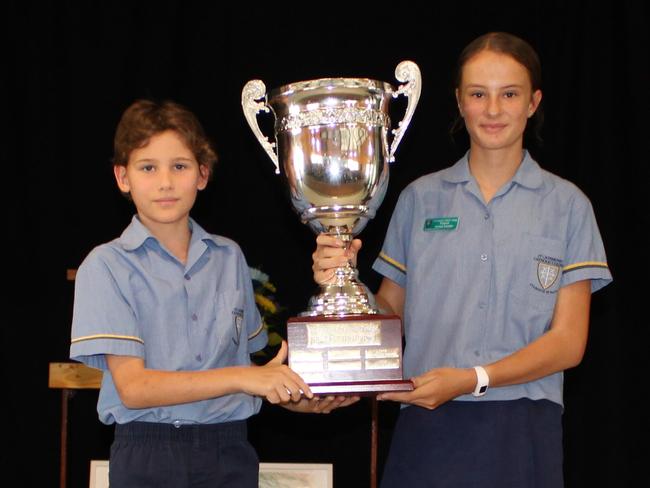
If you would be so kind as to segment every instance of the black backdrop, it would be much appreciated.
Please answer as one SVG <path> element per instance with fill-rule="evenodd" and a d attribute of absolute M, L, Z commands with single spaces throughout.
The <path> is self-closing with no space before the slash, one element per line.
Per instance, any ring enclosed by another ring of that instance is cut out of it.
<path fill-rule="evenodd" d="M 507 30 L 528 39 L 539 52 L 544 69 L 545 144 L 531 150 L 542 166 L 576 183 L 592 199 L 616 282 L 593 296 L 591 337 L 583 364 L 566 374 L 565 467 L 567 486 L 632 486 L 632 479 L 643 472 L 634 458 L 649 451 L 642 442 L 644 374 L 648 255 L 645 203 L 649 160 L 646 152 L 649 74 L 648 10 L 643 2 L 607 1 L 569 3 L 539 0 L 512 4 L 480 2 L 424 7 L 333 4 L 282 3 L 228 8 L 181 1 L 123 4 L 88 2 L 23 3 L 2 7 L 2 117 L 5 127 L 0 152 L 4 175 L 5 228 L 5 320 L 2 327 L 2 412 L 4 449 L 0 478 L 17 475 L 21 486 L 55 486 L 58 481 L 59 392 L 47 388 L 48 362 L 67 360 L 73 285 L 66 281 L 65 269 L 76 267 L 93 246 L 118 236 L 133 212 L 114 186 L 109 162 L 114 128 L 122 111 L 137 97 L 171 98 L 193 109 L 214 141 L 221 158 L 209 188 L 201 194 L 192 215 L 208 230 L 231 237 L 241 244 L 250 265 L 261 267 L 278 287 L 278 299 L 292 314 L 302 310 L 313 291 L 310 268 L 314 237 L 290 209 L 281 179 L 248 128 L 240 107 L 240 91 L 247 80 L 260 77 L 270 89 L 292 81 L 331 76 L 361 76 L 395 83 L 394 68 L 402 59 L 416 60 L 423 72 L 421 100 L 392 167 L 389 191 L 376 218 L 363 230 L 364 250 L 359 262 L 362 279 L 374 290 L 379 278 L 369 267 L 379 249 L 396 197 L 406 184 L 421 175 L 447 166 L 465 151 L 466 141 L 447 135 L 454 113 L 452 74 L 455 59 L 466 42 L 489 30 Z M 332 462 L 336 487 L 368 486 L 370 412 L 366 401 L 327 416 L 298 415 L 267 405 L 251 422 L 251 437 L 263 461 Z M 70 403 L 69 486 L 88 486 L 88 460 L 106 458 L 112 430 L 96 421 L 94 392 L 80 392 Z M 380 469 L 383 462 L 396 413 L 395 405 L 380 405 Z"/>

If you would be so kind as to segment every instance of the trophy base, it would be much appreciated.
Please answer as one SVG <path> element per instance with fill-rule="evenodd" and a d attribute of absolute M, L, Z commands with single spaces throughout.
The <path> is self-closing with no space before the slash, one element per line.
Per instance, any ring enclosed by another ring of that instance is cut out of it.
<path fill-rule="evenodd" d="M 409 391 L 414 388 L 410 380 L 404 380 L 402 373 L 402 321 L 397 315 L 365 314 L 356 314 L 348 316 L 333 316 L 293 317 L 288 320 L 287 335 L 289 349 L 288 358 L 289 366 L 305 380 L 314 394 L 349 394 L 371 395 L 382 392 L 395 391 Z"/>
<path fill-rule="evenodd" d="M 395 381 L 378 381 L 356 382 L 315 383 L 309 383 L 311 391 L 316 395 L 348 395 L 371 396 L 384 392 L 401 392 L 411 391 L 415 388 L 410 380 L 397 380 Z"/>

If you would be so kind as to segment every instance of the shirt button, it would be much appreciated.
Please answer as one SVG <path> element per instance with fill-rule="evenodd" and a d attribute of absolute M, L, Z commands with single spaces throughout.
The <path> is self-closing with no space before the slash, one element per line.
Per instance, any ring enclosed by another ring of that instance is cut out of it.
<path fill-rule="evenodd" d="M 487 261 L 488 259 L 488 255 L 486 254 L 482 254 L 480 257 L 481 261 Z"/>
<path fill-rule="evenodd" d="M 484 219 L 486 220 L 489 219 L 490 216 L 489 213 L 487 213 L 484 215 Z"/>
<path fill-rule="evenodd" d="M 480 353 L 477 349 L 476 351 L 475 349 L 474 354 L 476 357 L 480 356 Z"/>
<path fill-rule="evenodd" d="M 180 428 L 182 424 L 181 423 L 179 420 L 175 420 L 172 424 L 175 426 L 173 427 Z"/>
<path fill-rule="evenodd" d="M 193 321 L 197 321 L 198 318 L 196 314 L 194 312 L 191 316 L 191 318 Z"/>
<path fill-rule="evenodd" d="M 195 359 L 198 361 L 201 361 L 202 359 L 202 358 L 201 354 L 197 354 L 199 355 L 196 355 Z"/>
<path fill-rule="evenodd" d="M 186 274 L 187 275 L 184 275 L 185 280 L 190 281 L 188 280 L 192 280 L 191 279 L 190 275 Z"/>
<path fill-rule="evenodd" d="M 479 307 L 480 309 L 484 309 L 486 305 L 485 302 L 479 302 Z"/>

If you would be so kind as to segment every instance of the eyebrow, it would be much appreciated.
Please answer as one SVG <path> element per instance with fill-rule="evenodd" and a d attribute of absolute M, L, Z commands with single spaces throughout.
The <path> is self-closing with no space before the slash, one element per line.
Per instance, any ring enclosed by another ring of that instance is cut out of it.
<path fill-rule="evenodd" d="M 134 161 L 134 163 L 155 163 L 159 162 L 159 160 L 154 158 L 145 158 Z M 178 156 L 176 157 L 171 158 L 171 161 L 187 161 L 191 162 L 196 160 L 190 157 L 180 156 Z"/>
<path fill-rule="evenodd" d="M 501 88 L 499 89 L 518 88 L 523 88 L 524 86 L 525 85 L 517 84 L 510 84 L 498 88 Z M 485 88 L 486 86 L 487 85 L 475 84 L 469 84 L 465 87 L 468 88 Z"/>

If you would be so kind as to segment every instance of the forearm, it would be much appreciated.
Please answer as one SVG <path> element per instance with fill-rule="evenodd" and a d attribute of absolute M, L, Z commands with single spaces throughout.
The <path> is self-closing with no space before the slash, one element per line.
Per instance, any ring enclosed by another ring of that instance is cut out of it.
<path fill-rule="evenodd" d="M 403 313 L 405 298 L 405 290 L 399 285 L 388 278 L 384 278 L 379 289 L 375 295 L 375 299 L 381 312 L 387 314 L 394 314 L 403 318 Z"/>
<path fill-rule="evenodd" d="M 135 357 L 107 355 L 107 363 L 121 400 L 128 408 L 142 408 L 189 403 L 235 393 L 244 393 L 265 398 L 272 403 L 285 403 L 289 401 L 298 401 L 303 396 L 309 398 L 313 396 L 307 384 L 283 362 L 287 359 L 287 344 L 283 341 L 279 353 L 264 366 L 235 366 L 199 371 L 164 371 L 145 368 L 143 359 Z"/>
<path fill-rule="evenodd" d="M 194 402 L 235 393 L 246 392 L 245 380 L 249 366 L 223 368 L 201 371 L 165 371 L 131 367 L 128 372 L 124 369 L 118 373 L 121 377 L 121 381 L 117 382 L 119 395 L 125 405 L 130 408 L 145 408 Z"/>
<path fill-rule="evenodd" d="M 581 341 L 570 334 L 565 334 L 558 331 L 550 330 L 534 342 L 512 354 L 484 367 L 490 379 L 490 387 L 504 386 L 529 382 L 578 365 L 585 347 L 580 345 Z"/>
<path fill-rule="evenodd" d="M 490 379 L 490 386 L 503 386 L 528 382 L 576 366 L 582 359 L 586 346 L 588 332 L 590 297 L 590 283 L 586 280 L 563 287 L 559 292 L 550 330 L 528 345 L 512 354 L 495 362 L 484 366 Z"/>

